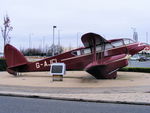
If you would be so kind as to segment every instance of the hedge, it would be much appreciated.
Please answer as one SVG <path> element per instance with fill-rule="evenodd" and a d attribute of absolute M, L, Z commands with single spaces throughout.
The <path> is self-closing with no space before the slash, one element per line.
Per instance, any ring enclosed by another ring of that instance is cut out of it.
<path fill-rule="evenodd" d="M 0 71 L 6 71 L 6 67 L 7 67 L 5 59 L 1 58 L 0 59 Z"/>
<path fill-rule="evenodd" d="M 150 73 L 150 67 L 125 67 L 118 70 L 120 71 L 133 72 L 141 72 Z"/>

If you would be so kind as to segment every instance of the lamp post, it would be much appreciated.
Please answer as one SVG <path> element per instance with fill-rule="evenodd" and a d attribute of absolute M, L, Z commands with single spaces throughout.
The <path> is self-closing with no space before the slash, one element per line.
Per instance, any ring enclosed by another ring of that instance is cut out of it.
<path fill-rule="evenodd" d="M 32 49 L 32 40 L 31 39 L 33 35 L 33 33 L 30 33 L 29 36 L 29 49 Z M 29 52 L 29 57 L 31 54 L 31 52 Z"/>
<path fill-rule="evenodd" d="M 29 49 L 33 48 L 32 47 L 32 39 L 31 39 L 34 34 L 32 33 L 30 33 L 29 36 Z"/>
<path fill-rule="evenodd" d="M 58 30 L 58 42 L 57 49 L 57 53 L 60 54 L 60 30 Z"/>
<path fill-rule="evenodd" d="M 146 43 L 148 43 L 148 32 L 146 32 Z"/>
<path fill-rule="evenodd" d="M 43 49 L 42 52 L 44 56 L 45 50 L 44 52 L 45 48 L 44 50 L 45 42 L 45 37 L 43 35 L 43 41 L 42 39 L 43 44 L 43 48 L 42 46 Z"/>
<path fill-rule="evenodd" d="M 52 51 L 52 55 L 53 57 L 55 52 L 54 48 L 54 44 L 55 34 L 55 30 L 56 26 L 53 26 L 53 40 Z"/>
<path fill-rule="evenodd" d="M 60 30 L 58 30 L 58 46 L 60 46 Z"/>
<path fill-rule="evenodd" d="M 77 49 L 79 45 L 78 43 L 79 33 L 80 32 L 77 32 Z"/>

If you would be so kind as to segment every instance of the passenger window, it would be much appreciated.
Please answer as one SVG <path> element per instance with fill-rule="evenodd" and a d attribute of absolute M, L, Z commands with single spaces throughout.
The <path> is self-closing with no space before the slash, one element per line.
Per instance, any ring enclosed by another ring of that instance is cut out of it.
<path fill-rule="evenodd" d="M 130 44 L 133 43 L 134 43 L 136 42 L 130 39 L 129 40 Z"/>
<path fill-rule="evenodd" d="M 100 45 L 96 46 L 96 51 L 101 51 L 105 49 L 107 49 L 105 50 L 113 48 L 113 45 L 109 43 L 108 43 L 104 45 Z"/>
<path fill-rule="evenodd" d="M 83 53 L 84 51 L 84 54 L 88 54 L 91 53 L 91 49 L 89 48 L 85 48 L 87 49 L 84 49 Z"/>
<path fill-rule="evenodd" d="M 81 55 L 81 51 L 79 50 L 77 51 L 73 51 L 72 54 L 77 56 L 80 55 Z"/>
<path fill-rule="evenodd" d="M 108 43 L 108 44 L 105 45 L 105 49 L 110 49 L 114 47 L 112 45 Z"/>
<path fill-rule="evenodd" d="M 124 42 L 127 46 L 127 44 L 131 44 L 135 42 L 134 41 L 130 39 L 124 39 Z"/>
<path fill-rule="evenodd" d="M 130 40 L 129 39 L 125 39 L 124 42 L 126 45 L 129 44 L 130 44 Z"/>
<path fill-rule="evenodd" d="M 118 47 L 123 45 L 123 43 L 121 39 L 120 41 L 116 41 L 111 43 L 113 46 Z"/>
<path fill-rule="evenodd" d="M 102 50 L 102 46 L 101 45 L 97 45 L 99 46 L 96 46 L 96 51 L 101 51 Z"/>
<path fill-rule="evenodd" d="M 72 53 L 73 55 L 77 55 L 77 51 L 73 51 Z"/>

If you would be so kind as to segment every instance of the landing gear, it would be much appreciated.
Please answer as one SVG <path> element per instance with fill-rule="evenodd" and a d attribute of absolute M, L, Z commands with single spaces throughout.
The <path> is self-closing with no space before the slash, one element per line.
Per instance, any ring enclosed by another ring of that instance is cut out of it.
<path fill-rule="evenodd" d="M 106 74 L 108 73 L 101 75 L 94 76 L 98 79 L 116 79 L 117 77 L 117 71 L 110 74 Z"/>
<path fill-rule="evenodd" d="M 96 66 L 91 68 L 90 68 L 86 70 L 86 71 L 92 75 L 97 79 L 116 79 L 117 77 L 117 69 L 112 71 L 113 72 L 108 72 L 105 70 L 106 68 L 102 66 Z"/>

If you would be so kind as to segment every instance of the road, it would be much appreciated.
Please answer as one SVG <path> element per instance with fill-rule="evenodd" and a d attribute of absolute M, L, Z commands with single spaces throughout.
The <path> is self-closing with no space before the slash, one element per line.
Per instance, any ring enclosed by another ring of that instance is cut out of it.
<path fill-rule="evenodd" d="M 44 99 L 26 98 L 20 97 L 16 97 L 0 96 L 0 113 L 149 113 L 150 109 L 150 107 L 148 106 L 140 105 L 136 105 L 118 104 L 100 103 L 81 102 L 69 101 L 54 100 Z"/>
<path fill-rule="evenodd" d="M 133 61 L 129 60 L 128 68 L 129 67 L 150 67 L 150 61 L 138 62 L 140 61 Z"/>

